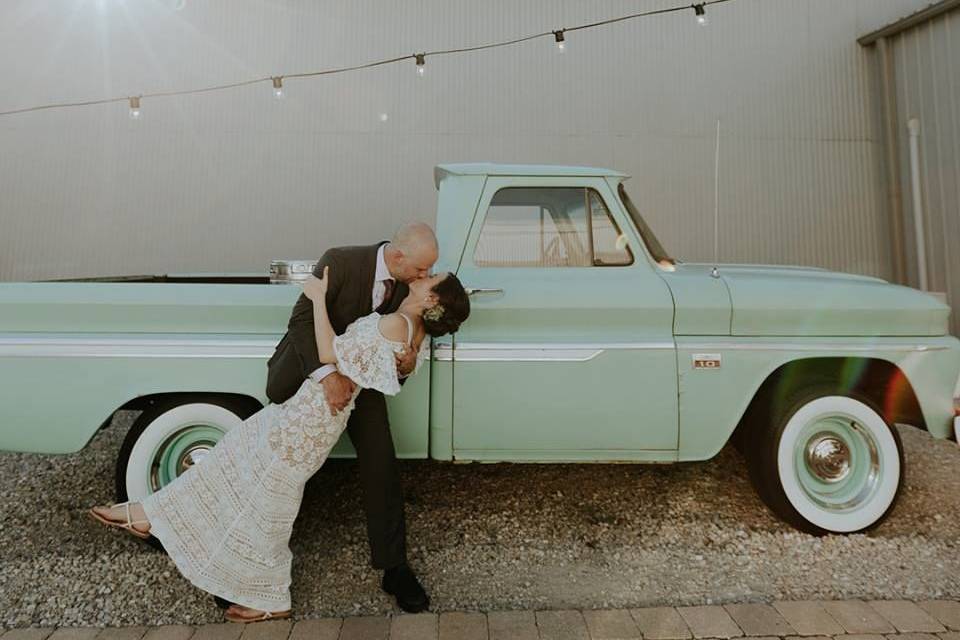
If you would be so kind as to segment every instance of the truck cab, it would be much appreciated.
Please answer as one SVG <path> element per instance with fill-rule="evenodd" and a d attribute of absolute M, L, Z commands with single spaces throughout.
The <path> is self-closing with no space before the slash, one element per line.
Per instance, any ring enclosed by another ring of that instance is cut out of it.
<path fill-rule="evenodd" d="M 455 272 L 471 291 L 472 316 L 452 338 L 438 340 L 434 347 L 434 379 L 451 376 L 451 394 L 435 394 L 431 400 L 431 456 L 440 459 L 477 460 L 574 461 L 580 460 L 675 461 L 678 447 L 678 399 L 676 350 L 673 337 L 674 303 L 669 287 L 659 275 L 654 256 L 660 245 L 652 236 L 648 246 L 617 191 L 624 174 L 602 169 L 471 164 L 437 166 L 435 176 L 439 194 L 437 231 L 442 253 L 438 268 Z"/>

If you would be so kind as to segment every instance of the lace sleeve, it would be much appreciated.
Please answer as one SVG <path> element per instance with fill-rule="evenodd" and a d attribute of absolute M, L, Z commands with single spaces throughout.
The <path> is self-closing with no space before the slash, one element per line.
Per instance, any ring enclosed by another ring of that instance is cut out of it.
<path fill-rule="evenodd" d="M 333 341 L 333 347 L 339 371 L 357 383 L 360 387 L 375 389 L 387 395 L 396 395 L 401 388 L 397 377 L 393 343 L 384 338 L 378 327 L 380 315 L 374 312 L 357 320 L 349 325 L 344 333 L 335 337 Z"/>

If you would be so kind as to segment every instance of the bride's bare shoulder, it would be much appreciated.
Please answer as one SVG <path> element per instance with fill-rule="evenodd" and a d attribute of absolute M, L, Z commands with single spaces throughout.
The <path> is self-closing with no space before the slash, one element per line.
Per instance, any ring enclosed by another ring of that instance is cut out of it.
<path fill-rule="evenodd" d="M 390 340 L 405 343 L 407 338 L 407 324 L 405 319 L 398 313 L 390 313 L 379 318 L 379 328 L 383 336 Z"/>

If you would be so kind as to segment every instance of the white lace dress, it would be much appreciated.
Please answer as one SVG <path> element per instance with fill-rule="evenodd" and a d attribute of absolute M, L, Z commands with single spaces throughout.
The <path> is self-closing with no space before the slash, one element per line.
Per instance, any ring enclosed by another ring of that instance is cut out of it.
<path fill-rule="evenodd" d="M 259 610 L 274 611 L 289 609 L 292 554 L 287 543 L 299 510 L 305 483 L 321 466 L 344 429 L 360 388 L 372 388 L 392 396 L 400 391 L 394 357 L 404 344 L 386 339 L 378 328 L 379 314 L 375 312 L 354 322 L 333 342 L 339 371 L 359 384 L 347 408 L 335 415 L 330 414 L 322 384 L 308 377 L 293 396 L 281 404 L 270 404 L 225 434 L 209 454 L 170 483 L 141 501 L 151 525 L 151 533 L 160 541 L 178 569 L 193 585 L 230 601 Z M 417 355 L 415 373 L 429 352 L 429 339 L 425 337 Z"/>

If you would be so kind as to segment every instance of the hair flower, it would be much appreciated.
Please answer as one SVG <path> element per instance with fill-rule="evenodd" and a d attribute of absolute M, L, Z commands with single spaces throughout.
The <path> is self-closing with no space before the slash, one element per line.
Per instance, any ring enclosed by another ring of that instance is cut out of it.
<path fill-rule="evenodd" d="M 442 304 L 437 304 L 427 309 L 423 313 L 423 318 L 432 322 L 437 322 L 443 315 L 445 310 Z"/>

